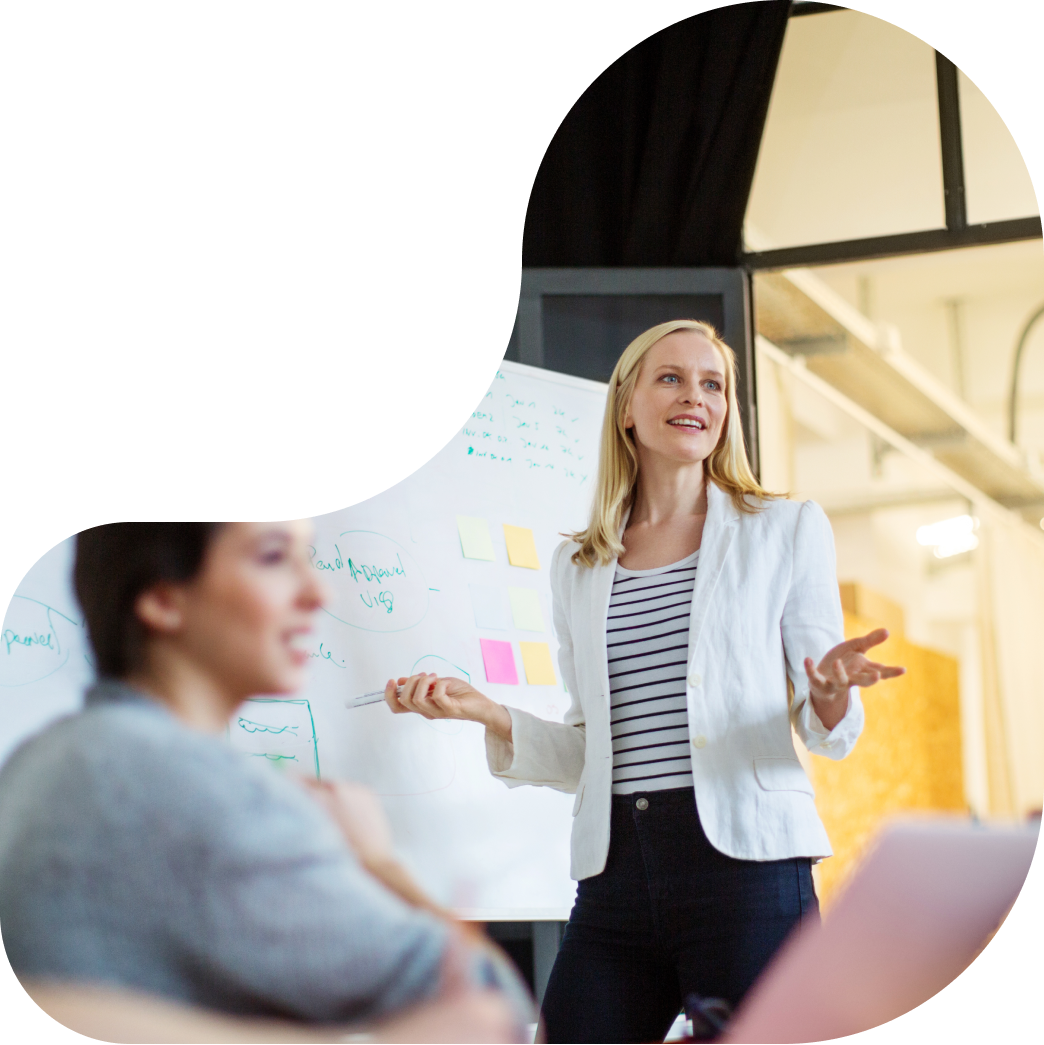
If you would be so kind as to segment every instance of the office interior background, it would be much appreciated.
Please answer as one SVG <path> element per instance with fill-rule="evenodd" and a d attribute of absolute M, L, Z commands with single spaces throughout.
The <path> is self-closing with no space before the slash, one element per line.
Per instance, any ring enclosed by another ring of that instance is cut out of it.
<path fill-rule="evenodd" d="M 971 81 L 921 41 L 886 22 L 850 10 L 789 19 L 745 219 L 746 246 L 788 265 L 754 272 L 759 447 L 763 483 L 822 503 L 834 528 L 847 633 L 884 623 L 893 634 L 881 657 L 908 665 L 908 674 L 865 693 L 867 729 L 851 758 L 839 763 L 809 758 L 819 806 L 838 854 L 820 869 L 825 904 L 885 817 L 918 811 L 1022 818 L 1039 810 L 1044 789 L 1044 702 L 1036 676 L 1036 648 L 1044 627 L 1044 273 L 1037 202 L 1025 163 L 999 115 Z M 984 243 L 947 249 L 929 230 L 978 228 Z"/>
<path fill-rule="evenodd" d="M 542 336 L 528 310 L 557 279 L 577 289 L 636 279 L 632 294 L 648 294 L 658 271 L 675 292 L 702 266 L 735 266 L 748 282 L 749 345 L 732 344 L 754 379 L 745 391 L 749 440 L 765 486 L 822 504 L 833 526 L 846 631 L 851 636 L 883 624 L 892 632 L 880 659 L 908 666 L 908 674 L 865 693 L 866 730 L 853 755 L 838 764 L 797 751 L 808 768 L 836 855 L 815 871 L 824 910 L 888 817 L 927 814 L 1024 819 L 1039 812 L 1044 786 L 1044 698 L 1037 683 L 1036 647 L 1044 630 L 1044 274 L 1039 209 L 1027 168 L 1001 117 L 969 78 L 927 43 L 880 19 L 824 3 L 768 3 L 720 8 L 666 29 L 615 62 L 578 101 L 549 147 L 531 197 L 523 256 L 523 298 L 508 357 L 557 367 L 525 346 Z M 572 372 L 606 379 L 608 362 L 575 359 Z M 735 127 L 731 135 L 706 130 L 708 108 Z M 680 91 L 689 91 L 702 115 L 678 115 Z M 545 307 L 543 341 L 550 352 L 552 314 Z M 719 88 L 723 77 L 732 77 L 732 97 Z"/>

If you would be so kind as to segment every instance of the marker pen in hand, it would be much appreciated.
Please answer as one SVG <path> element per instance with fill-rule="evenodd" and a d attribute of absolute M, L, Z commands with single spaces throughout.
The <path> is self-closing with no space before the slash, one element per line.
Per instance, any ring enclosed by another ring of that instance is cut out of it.
<path fill-rule="evenodd" d="M 384 701 L 385 697 L 385 691 L 383 690 L 372 691 L 350 699 L 345 702 L 345 706 L 349 708 L 354 708 Z M 397 695 L 401 696 L 402 690 L 402 686 L 397 686 L 396 691 Z"/>

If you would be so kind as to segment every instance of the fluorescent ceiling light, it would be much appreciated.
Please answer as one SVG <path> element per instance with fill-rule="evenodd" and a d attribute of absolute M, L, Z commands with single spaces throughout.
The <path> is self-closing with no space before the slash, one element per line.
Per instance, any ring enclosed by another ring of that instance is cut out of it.
<path fill-rule="evenodd" d="M 975 549 L 979 542 L 975 533 L 979 525 L 979 520 L 969 515 L 962 515 L 918 528 L 916 535 L 917 542 L 923 546 L 932 547 L 936 558 L 945 558 Z"/>

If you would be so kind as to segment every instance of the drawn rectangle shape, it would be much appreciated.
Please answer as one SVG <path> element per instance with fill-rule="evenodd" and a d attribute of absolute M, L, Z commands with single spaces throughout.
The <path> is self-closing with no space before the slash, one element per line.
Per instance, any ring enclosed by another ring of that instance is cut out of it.
<path fill-rule="evenodd" d="M 484 518 L 463 516 L 458 515 L 456 518 L 463 556 L 467 558 L 486 561 L 495 561 L 495 556 L 487 522 Z"/>
<path fill-rule="evenodd" d="M 538 592 L 534 589 L 514 587 L 509 587 L 508 592 L 514 626 L 518 629 L 537 632 L 545 632 L 543 616 L 541 609 Z"/>
<path fill-rule="evenodd" d="M 514 658 L 511 643 L 506 641 L 487 639 L 480 639 L 481 647 L 487 682 L 518 685 L 518 677 Z"/>
<path fill-rule="evenodd" d="M 229 739 L 231 746 L 249 756 L 262 759 L 280 769 L 292 768 L 300 772 L 307 772 L 320 779 L 317 739 L 309 701 L 301 698 L 251 698 L 244 702 L 229 722 Z"/>
<path fill-rule="evenodd" d="M 532 529 L 525 527 L 518 527 L 504 523 L 503 527 L 510 565 L 539 570 L 540 564 L 533 535 Z"/>
<path fill-rule="evenodd" d="M 527 683 L 531 685 L 557 685 L 557 680 L 555 674 L 548 644 L 544 642 L 519 642 Z"/>
<path fill-rule="evenodd" d="M 511 626 L 511 615 L 504 588 L 488 585 L 469 584 L 476 628 L 483 630 L 508 630 Z"/>

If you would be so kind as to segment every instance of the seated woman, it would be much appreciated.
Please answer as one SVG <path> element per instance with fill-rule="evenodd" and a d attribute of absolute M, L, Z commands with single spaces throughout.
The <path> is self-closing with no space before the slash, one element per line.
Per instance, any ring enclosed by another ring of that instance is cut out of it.
<path fill-rule="evenodd" d="M 311 623 L 326 594 L 309 558 L 310 524 L 120 523 L 87 530 L 77 537 L 75 583 L 99 671 L 82 713 L 63 719 L 22 745 L 0 772 L 0 928 L 15 973 L 28 980 L 63 980 L 121 986 L 240 1015 L 272 1015 L 310 1021 L 374 1019 L 438 995 L 450 966 L 453 980 L 504 991 L 518 1025 L 529 1019 L 526 991 L 494 948 L 464 931 L 425 897 L 391 855 L 390 838 L 375 798 L 355 787 L 303 786 L 232 750 L 224 739 L 227 721 L 240 702 L 255 694 L 293 694 L 303 683 Z"/>

